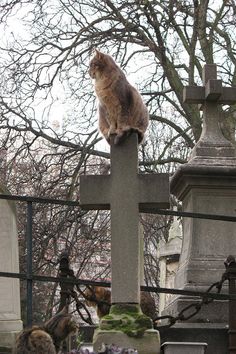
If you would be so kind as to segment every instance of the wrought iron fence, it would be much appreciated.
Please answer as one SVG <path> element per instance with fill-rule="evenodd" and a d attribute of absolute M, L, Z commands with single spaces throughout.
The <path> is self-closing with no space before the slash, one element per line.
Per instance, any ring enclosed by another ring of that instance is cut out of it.
<path fill-rule="evenodd" d="M 33 266 L 32 262 L 33 258 L 33 249 L 32 245 L 33 239 L 32 223 L 33 219 L 33 204 L 35 203 L 52 204 L 76 207 L 80 206 L 80 203 L 75 201 L 67 201 L 58 199 L 34 197 L 29 196 L 7 195 L 0 195 L 0 199 L 10 200 L 27 203 L 26 249 L 27 252 L 26 257 L 27 269 L 26 273 L 0 272 L 0 277 L 18 278 L 27 282 L 27 324 L 28 326 L 32 325 L 32 314 L 33 312 L 32 301 L 33 281 L 64 283 L 71 283 L 77 285 L 87 285 L 94 286 L 98 285 L 104 287 L 110 287 L 110 282 L 100 282 L 89 280 L 76 279 L 39 275 L 33 273 Z M 230 294 L 220 293 L 219 288 L 221 291 L 223 276 L 222 280 L 212 285 L 206 292 L 198 291 L 174 289 L 159 287 L 141 286 L 141 290 L 150 292 L 171 294 L 178 295 L 193 296 L 202 299 L 198 305 L 195 304 L 191 317 L 200 310 L 201 306 L 210 302 L 215 299 L 220 300 L 230 300 L 231 305 L 236 303 L 236 295 L 233 286 L 233 290 Z M 234 216 L 217 215 L 202 213 L 197 213 L 174 211 L 172 210 L 156 209 L 155 214 L 185 217 L 206 219 L 236 222 L 236 217 Z M 174 324 L 178 319 L 183 320 L 187 317 L 182 313 L 175 318 L 170 316 L 167 318 L 170 322 L 167 326 Z M 211 292 L 213 287 L 216 287 L 217 292 Z M 229 278 L 224 278 L 224 280 L 229 280 Z M 235 323 L 233 319 L 231 323 Z M 183 309 L 186 311 L 189 309 Z"/>

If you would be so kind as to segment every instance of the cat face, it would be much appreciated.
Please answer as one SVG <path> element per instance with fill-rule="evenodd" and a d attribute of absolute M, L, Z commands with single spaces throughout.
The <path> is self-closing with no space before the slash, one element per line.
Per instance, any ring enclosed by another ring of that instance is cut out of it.
<path fill-rule="evenodd" d="M 100 77 L 104 68 L 105 68 L 106 64 L 106 60 L 105 55 L 97 50 L 95 51 L 95 55 L 93 58 L 90 62 L 89 67 L 89 74 L 92 79 L 95 79 Z"/>

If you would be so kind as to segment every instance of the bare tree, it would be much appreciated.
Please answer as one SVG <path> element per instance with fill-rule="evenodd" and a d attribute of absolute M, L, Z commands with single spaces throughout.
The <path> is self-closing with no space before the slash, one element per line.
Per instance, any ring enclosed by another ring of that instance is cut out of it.
<path fill-rule="evenodd" d="M 7 35 L 1 42 L 1 90 L 0 94 L 1 114 L 1 130 L 9 144 L 9 130 L 15 138 L 19 136 L 25 141 L 27 149 L 39 136 L 57 146 L 61 146 L 69 150 L 108 157 L 94 147 L 99 140 L 95 129 L 94 96 L 87 70 L 89 58 L 93 49 L 97 47 L 112 54 L 131 78 L 135 80 L 147 103 L 152 121 L 146 146 L 148 160 L 148 164 L 180 163 L 186 161 L 186 149 L 193 147 L 201 132 L 201 116 L 197 107 L 183 103 L 182 98 L 183 84 L 197 84 L 201 76 L 203 64 L 216 62 L 219 66 L 219 72 L 226 84 L 235 85 L 235 53 L 234 16 L 235 6 L 233 1 L 225 1 L 217 2 L 204 0 L 184 1 L 150 1 L 138 0 L 129 2 L 107 0 L 99 2 L 92 0 L 82 2 L 66 0 L 48 1 L 25 1 L 3 2 L 1 6 L 1 27 Z M 54 131 L 49 116 L 58 104 L 66 104 L 66 108 L 61 131 Z M 234 107 L 228 110 L 229 120 L 234 121 Z M 12 27 L 13 18 L 17 19 L 16 26 Z M 28 132 L 32 132 L 31 138 L 26 138 Z M 166 134 L 161 134 L 164 126 Z M 183 157 L 179 151 L 184 151 Z"/>

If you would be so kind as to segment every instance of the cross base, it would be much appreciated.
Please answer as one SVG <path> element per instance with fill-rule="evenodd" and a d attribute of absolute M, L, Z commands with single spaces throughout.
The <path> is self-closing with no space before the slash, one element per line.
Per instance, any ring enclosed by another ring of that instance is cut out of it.
<path fill-rule="evenodd" d="M 130 337 L 120 331 L 105 331 L 99 330 L 95 332 L 93 348 L 96 353 L 101 347 L 104 342 L 108 345 L 114 344 L 115 345 L 124 348 L 133 348 L 137 350 L 138 354 L 160 354 L 160 339 L 159 332 L 155 330 L 151 329 L 152 330 L 146 330 L 142 338 L 138 338 Z"/>
<path fill-rule="evenodd" d="M 105 330 L 116 330 L 121 331 L 128 335 L 128 336 L 133 337 L 142 338 L 143 334 L 144 334 L 145 330 L 153 328 L 152 321 L 149 317 L 143 314 L 139 304 L 127 304 L 121 303 L 123 304 L 118 304 L 112 305 L 110 311 L 109 315 L 103 317 L 100 323 L 100 329 Z"/>
<path fill-rule="evenodd" d="M 155 330 L 151 329 L 145 331 L 143 337 L 141 338 L 130 337 L 123 332 L 114 330 L 108 331 L 100 330 L 100 329 L 95 332 L 93 344 L 93 348 L 95 352 L 100 351 L 102 344 L 111 345 L 115 345 L 119 347 L 126 348 L 136 349 L 139 354 L 160 354 L 160 339 L 159 332 Z"/>
<path fill-rule="evenodd" d="M 139 354 L 156 354 L 160 353 L 160 343 L 159 332 L 153 329 L 152 320 L 141 312 L 140 305 L 136 304 L 126 304 L 125 303 L 112 305 L 111 307 L 109 315 L 103 317 L 99 325 L 99 329 L 96 330 L 93 342 L 95 352 L 98 351 L 103 342 L 105 345 L 114 344 L 120 347 L 136 349 Z"/>

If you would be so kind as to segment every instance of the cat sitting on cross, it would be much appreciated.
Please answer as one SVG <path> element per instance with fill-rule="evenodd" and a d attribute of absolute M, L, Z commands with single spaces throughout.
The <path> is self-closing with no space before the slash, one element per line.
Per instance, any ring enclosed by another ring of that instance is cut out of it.
<path fill-rule="evenodd" d="M 115 62 L 111 56 L 103 53 L 96 49 L 95 54 L 89 65 L 89 75 L 94 81 L 94 86 L 97 98 L 98 98 L 98 111 L 99 129 L 108 142 L 109 144 L 111 141 L 111 136 L 114 135 L 114 144 L 119 144 L 134 131 L 138 134 L 138 142 L 141 143 L 142 141 L 149 122 L 149 116 L 147 108 L 144 103 L 140 94 L 128 81 L 125 75 L 118 65 Z"/>

